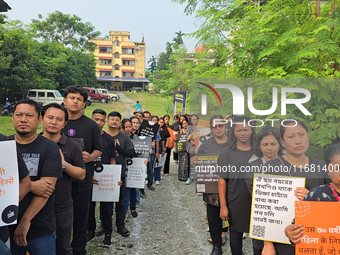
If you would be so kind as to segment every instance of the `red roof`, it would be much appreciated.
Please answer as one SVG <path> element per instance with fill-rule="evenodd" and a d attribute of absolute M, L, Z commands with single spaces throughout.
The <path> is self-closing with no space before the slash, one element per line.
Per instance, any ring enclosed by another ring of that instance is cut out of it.
<path fill-rule="evenodd" d="M 195 49 L 195 52 L 202 51 L 204 50 L 205 46 L 206 45 L 202 45 L 198 47 Z"/>

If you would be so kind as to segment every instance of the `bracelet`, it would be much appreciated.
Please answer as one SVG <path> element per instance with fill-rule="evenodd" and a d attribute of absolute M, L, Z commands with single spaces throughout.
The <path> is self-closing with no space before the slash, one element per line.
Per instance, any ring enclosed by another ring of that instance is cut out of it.
<path fill-rule="evenodd" d="M 67 161 L 64 167 L 62 167 L 62 171 L 65 171 L 67 168 L 69 163 Z"/>

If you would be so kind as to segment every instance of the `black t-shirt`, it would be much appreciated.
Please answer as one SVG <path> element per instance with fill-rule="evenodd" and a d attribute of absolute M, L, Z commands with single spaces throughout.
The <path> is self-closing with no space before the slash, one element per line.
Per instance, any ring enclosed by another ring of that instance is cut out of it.
<path fill-rule="evenodd" d="M 17 143 L 17 145 L 22 154 L 23 160 L 25 161 L 30 177 L 31 181 L 36 181 L 43 177 L 62 177 L 62 169 L 60 153 L 57 144 L 51 140 L 39 135 L 34 141 L 28 144 L 21 144 Z M 31 225 L 26 238 L 29 240 L 49 235 L 55 232 L 56 228 L 54 212 L 55 193 L 53 192 L 47 201 L 45 205 L 36 215 L 31 221 Z M 33 193 L 29 192 L 22 200 L 19 204 L 18 221 L 19 222 L 32 201 Z M 13 236 L 16 225 L 10 227 L 10 231 Z M 14 139 L 14 136 L 9 137 Z"/>
<path fill-rule="evenodd" d="M 21 153 L 17 146 L 17 159 L 18 163 L 19 181 L 20 181 L 25 178 L 28 174 L 28 171 L 25 163 L 23 160 Z M 8 228 L 6 227 L 0 227 L 0 239 L 4 242 L 6 242 L 9 236 Z M 10 140 L 9 138 L 1 134 L 0 135 L 0 141 L 6 141 Z"/>
<path fill-rule="evenodd" d="M 170 137 L 170 135 L 166 127 L 164 125 L 163 129 L 161 129 L 163 128 L 159 129 L 159 133 L 161 137 L 161 141 L 167 142 L 166 141 L 166 139 Z"/>
<path fill-rule="evenodd" d="M 309 162 L 308 167 L 304 168 L 295 168 L 287 161 L 281 156 L 278 158 L 266 162 L 266 166 L 273 166 L 271 167 L 279 166 L 283 166 L 282 161 L 289 170 L 290 168 L 290 176 L 288 172 L 279 172 L 275 173 L 267 172 L 267 174 L 281 175 L 286 176 L 301 177 L 305 177 L 306 179 L 305 183 L 305 187 L 307 190 L 311 190 L 313 188 L 330 182 L 327 172 L 323 171 L 327 169 L 325 163 L 322 161 L 317 159 L 309 158 Z M 311 167 L 315 168 L 317 170 L 313 172 L 310 171 Z M 321 169 L 319 173 L 317 169 Z"/>
<path fill-rule="evenodd" d="M 225 167 L 236 170 L 234 171 L 218 172 L 219 177 L 225 179 L 227 183 L 227 188 L 226 195 L 227 201 L 227 206 L 229 210 L 229 221 L 230 225 L 235 231 L 240 232 L 249 232 L 251 205 L 251 198 L 245 181 L 246 173 L 239 171 L 249 164 L 247 163 L 254 153 L 253 150 L 246 151 L 242 151 L 237 149 L 233 150 L 226 146 L 221 152 L 218 162 L 218 166 L 222 168 Z"/>
<path fill-rule="evenodd" d="M 95 164 L 110 164 L 110 159 L 112 158 L 116 158 L 116 155 L 115 142 L 112 136 L 111 136 L 105 132 L 101 135 L 102 142 L 102 146 L 103 150 L 102 155 L 95 160 L 94 161 Z"/>
<path fill-rule="evenodd" d="M 271 167 L 280 166 L 286 166 L 291 172 L 266 173 L 269 174 L 288 176 L 301 177 L 305 177 L 305 187 L 308 191 L 316 187 L 328 183 L 330 180 L 327 174 L 323 171 L 321 169 L 326 169 L 325 164 L 323 161 L 317 159 L 309 158 L 309 163 L 307 167 L 303 168 L 295 168 L 287 161 L 281 156 L 280 157 L 266 162 L 266 166 L 273 166 Z M 295 250 L 294 246 L 286 244 L 277 243 L 273 242 L 277 255 L 283 254 L 286 255 L 295 254 Z M 312 166 L 320 170 L 320 172 L 316 171 L 314 173 L 309 170 Z"/>
<path fill-rule="evenodd" d="M 82 115 L 79 119 L 75 120 L 68 120 L 65 126 L 62 131 L 67 137 L 71 138 L 77 142 L 80 146 L 82 150 L 87 152 L 91 154 L 95 150 L 102 151 L 101 135 L 100 130 L 97 124 L 91 119 L 84 115 Z M 86 167 L 86 176 L 84 181 L 78 182 L 73 182 L 72 190 L 78 192 L 90 190 L 92 187 L 92 178 L 94 170 L 93 166 L 94 164 L 93 162 L 85 163 Z"/>
<path fill-rule="evenodd" d="M 116 164 L 118 165 L 122 165 L 122 172 L 121 179 L 125 179 L 126 162 L 126 158 L 132 158 L 134 155 L 134 147 L 132 142 L 131 141 L 130 137 L 125 134 L 119 131 L 117 135 L 112 137 L 114 141 L 118 140 L 119 142 L 119 146 L 116 142 Z"/>
<path fill-rule="evenodd" d="M 73 201 L 71 193 L 72 191 L 72 182 L 73 178 L 68 175 L 67 173 L 63 172 L 61 177 L 59 177 L 55 187 L 55 212 L 57 213 L 61 212 L 65 212 L 69 210 L 73 207 Z M 82 152 L 78 143 L 67 137 L 62 133 L 61 137 L 57 143 L 63 154 L 65 161 L 74 166 L 80 167 L 85 169 L 85 164 L 83 158 Z"/>

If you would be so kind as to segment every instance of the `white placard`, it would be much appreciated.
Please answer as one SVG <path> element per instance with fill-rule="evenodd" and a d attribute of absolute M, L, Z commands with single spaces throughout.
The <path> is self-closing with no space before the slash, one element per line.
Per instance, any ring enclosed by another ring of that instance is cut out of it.
<path fill-rule="evenodd" d="M 118 183 L 121 179 L 121 165 L 113 165 L 103 164 L 103 171 L 99 172 L 94 171 L 94 178 L 98 180 L 99 181 L 99 185 L 94 184 L 93 187 L 92 201 L 109 202 L 119 202 L 120 187 Z"/>
<path fill-rule="evenodd" d="M 19 198 L 19 186 L 18 165 L 17 158 L 16 141 L 2 141 L 0 144 L 0 211 L 1 215 L 0 222 L 0 227 L 15 224 L 17 223 L 18 208 Z"/>
<path fill-rule="evenodd" d="M 289 240 L 285 235 L 284 231 L 286 226 L 290 225 L 295 216 L 295 201 L 298 200 L 294 194 L 295 187 L 305 187 L 305 178 L 260 174 L 254 174 L 253 186 L 252 205 L 249 236 L 252 238 L 268 241 L 290 244 Z"/>
<path fill-rule="evenodd" d="M 160 155 L 160 159 L 158 164 L 156 161 L 156 160 L 155 158 L 154 168 L 163 167 L 165 163 L 167 154 L 166 152 L 164 155 Z"/>
<path fill-rule="evenodd" d="M 131 188 L 138 188 L 143 189 L 145 184 L 145 177 L 146 171 L 145 158 L 132 158 L 127 164 L 127 168 L 126 187 Z"/>

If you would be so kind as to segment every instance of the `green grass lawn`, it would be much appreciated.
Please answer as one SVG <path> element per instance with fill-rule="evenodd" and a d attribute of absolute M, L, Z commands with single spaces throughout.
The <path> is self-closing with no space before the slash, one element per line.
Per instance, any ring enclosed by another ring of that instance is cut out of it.
<path fill-rule="evenodd" d="M 156 115 L 159 117 L 163 116 L 165 114 L 169 114 L 172 120 L 173 110 L 173 97 L 165 97 L 159 94 L 141 93 L 125 92 L 125 96 L 128 97 L 133 100 L 136 101 L 138 100 L 141 105 L 142 105 L 142 109 L 151 112 L 152 115 Z M 176 114 L 181 114 L 182 104 L 176 104 Z M 188 113 L 190 108 L 189 103 L 188 101 L 187 103 L 186 112 Z"/>
<path fill-rule="evenodd" d="M 91 118 L 93 110 L 97 109 L 101 109 L 106 110 L 107 114 L 112 111 L 117 111 L 121 112 L 125 110 L 124 104 L 120 101 L 116 101 L 118 102 L 112 102 L 105 104 L 97 103 L 93 103 L 85 109 L 85 115 Z M 10 116 L 0 116 L 0 133 L 7 136 L 15 134 L 15 131 L 12 124 L 12 117 Z M 38 128 L 38 132 L 42 132 L 42 127 L 41 124 Z M 107 130 L 107 126 L 105 125 L 103 130 Z"/>

